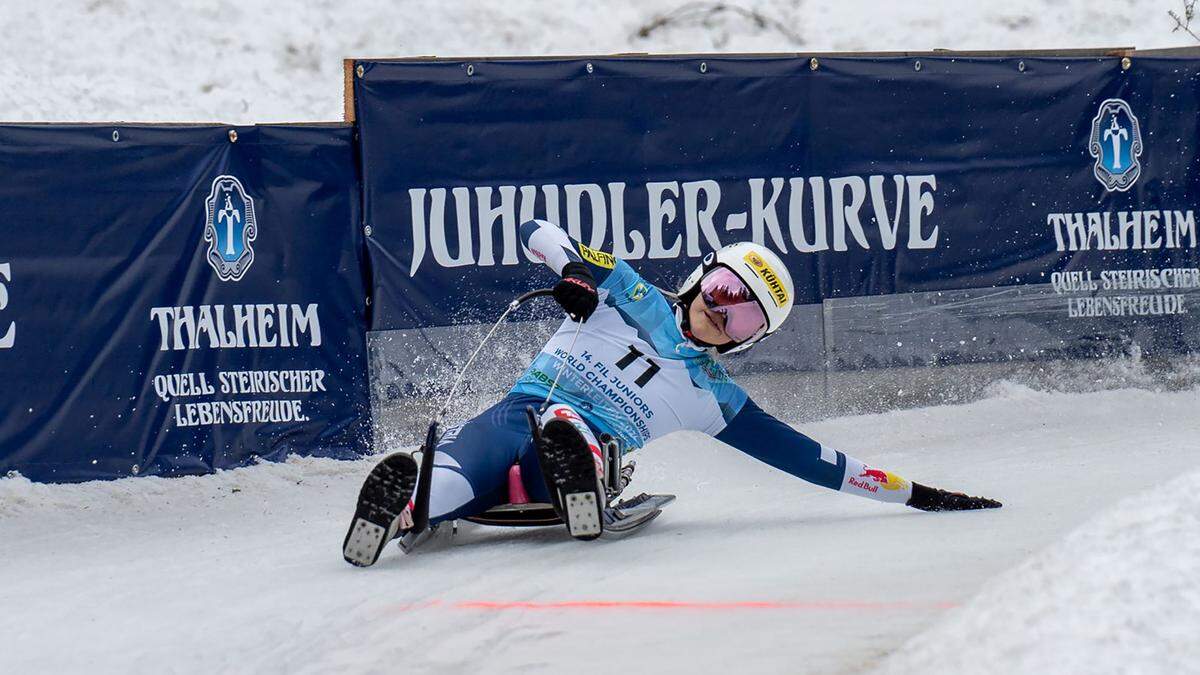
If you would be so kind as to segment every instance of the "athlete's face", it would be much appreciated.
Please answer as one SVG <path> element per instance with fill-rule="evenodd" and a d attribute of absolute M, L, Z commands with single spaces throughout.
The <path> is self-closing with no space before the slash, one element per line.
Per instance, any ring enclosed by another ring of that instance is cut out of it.
<path fill-rule="evenodd" d="M 724 314 L 710 310 L 700 294 L 698 293 L 689 306 L 689 322 L 692 334 L 699 340 L 710 345 L 721 346 L 734 341 L 725 332 L 725 322 L 726 318 Z"/>

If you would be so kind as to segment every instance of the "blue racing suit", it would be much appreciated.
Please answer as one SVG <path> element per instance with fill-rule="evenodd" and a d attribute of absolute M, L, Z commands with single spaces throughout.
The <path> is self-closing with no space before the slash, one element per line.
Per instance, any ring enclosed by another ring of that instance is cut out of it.
<path fill-rule="evenodd" d="M 701 431 L 765 463 L 820 486 L 888 502 L 905 503 L 911 495 L 911 483 L 891 473 L 866 467 L 861 461 L 824 446 L 763 411 L 704 348 L 688 339 L 681 329 L 682 310 L 661 291 L 641 278 L 627 263 L 574 240 L 554 224 L 537 220 L 524 223 L 519 230 L 523 245 L 558 274 L 569 261 L 585 263 L 596 280 L 600 304 L 582 327 L 568 318 L 552 336 L 506 397 L 472 420 L 446 431 L 437 448 L 431 498 L 431 513 L 433 522 L 480 513 L 507 500 L 508 468 L 519 462 L 531 498 L 548 501 L 524 414 L 525 405 L 540 406 L 557 374 L 559 379 L 552 401 L 571 406 L 597 435 L 604 432 L 620 439 L 626 452 L 678 430 Z"/>

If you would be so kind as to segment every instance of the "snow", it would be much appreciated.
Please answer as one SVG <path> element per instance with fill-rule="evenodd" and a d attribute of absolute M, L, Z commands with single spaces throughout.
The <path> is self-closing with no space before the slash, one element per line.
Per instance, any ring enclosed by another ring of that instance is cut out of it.
<path fill-rule="evenodd" d="M 1196 45 L 1194 38 L 1175 31 L 1167 10 L 1182 14 L 1182 1 L 1027 0 L 969 3 L 953 0 L 883 3 L 866 0 L 749 0 L 732 4 L 770 20 L 762 26 L 740 11 L 684 14 L 641 37 L 639 31 L 688 4 L 683 0 L 624 0 L 613 2 L 511 0 L 507 2 L 418 0 L 311 0 L 283 5 L 265 0 L 67 0 L 6 4 L 0 15 L 0 121 L 217 121 L 244 123 L 341 120 L 342 58 L 363 57 L 718 52 L 795 52 L 957 49 L 1029 49 L 1137 46 L 1143 48 Z"/>
<path fill-rule="evenodd" d="M 1121 500 L 1172 480 L 1200 460 L 1200 397 L 1195 390 L 1164 392 L 1131 389 L 1072 394 L 1041 392 L 1010 382 L 978 402 L 824 420 L 801 428 L 818 439 L 913 480 L 997 497 L 1007 504 L 998 511 L 932 514 L 832 493 L 795 480 L 697 434 L 671 436 L 640 451 L 633 490 L 677 493 L 680 499 L 641 534 L 624 541 L 577 543 L 559 529 L 511 530 L 464 525 L 407 557 L 391 546 L 376 567 L 357 570 L 340 559 L 340 545 L 360 481 L 372 463 L 297 458 L 193 479 L 143 478 L 48 487 L 12 477 L 0 482 L 0 606 L 19 609 L 0 613 L 0 672 L 478 672 L 559 672 L 567 662 L 586 672 L 621 670 L 857 673 L 880 665 L 898 671 L 953 663 L 952 672 L 1070 672 L 1049 666 L 1060 651 L 1090 648 L 1110 632 L 1135 631 L 1103 654 L 1144 635 L 1145 664 L 1184 663 L 1195 647 L 1182 640 L 1200 630 L 1191 579 L 1196 569 L 1196 476 L 1183 477 L 1091 520 Z M 1090 672 L 1119 672 L 1084 653 L 1079 663 L 1101 664 Z"/>
<path fill-rule="evenodd" d="M 361 571 L 342 562 L 339 548 L 358 486 L 373 460 L 349 462 L 299 458 L 201 477 L 38 486 L 18 476 L 0 481 L 0 672 L 120 673 L 209 672 L 558 672 L 573 664 L 582 672 L 638 670 L 848 673 L 1189 672 L 1197 662 L 1200 483 L 1200 389 L 1138 381 L 1140 388 L 1067 394 L 1001 383 L 982 401 L 826 420 L 801 427 L 818 439 L 914 480 L 1001 498 L 1006 508 L 990 512 L 929 514 L 837 495 L 796 481 L 699 435 L 675 435 L 643 450 L 633 490 L 676 492 L 679 501 L 635 539 L 581 544 L 555 529 L 521 531 L 465 526 L 407 557 L 391 547 L 376 568 Z M 8 2 L 0 14 L 0 121 L 222 121 L 230 123 L 341 120 L 343 57 L 735 52 L 1195 46 L 1165 13 L 1185 3 L 1012 0 L 1001 3 L 746 0 L 735 5 L 770 19 L 762 26 L 736 10 L 678 17 L 642 36 L 638 31 L 686 4 L 680 0 L 607 2 L 320 0 L 282 5 L 264 0 Z M 794 405 L 777 411 L 796 420 L 807 416 Z"/>
<path fill-rule="evenodd" d="M 1200 568 L 1200 470 L 1190 472 L 1120 502 L 1058 542 L 991 581 L 964 607 L 948 614 L 936 626 L 912 639 L 884 663 L 877 673 L 950 672 L 991 673 L 1087 672 L 1156 673 L 1195 672 L 1200 655 L 1200 589 L 1194 577 Z"/>

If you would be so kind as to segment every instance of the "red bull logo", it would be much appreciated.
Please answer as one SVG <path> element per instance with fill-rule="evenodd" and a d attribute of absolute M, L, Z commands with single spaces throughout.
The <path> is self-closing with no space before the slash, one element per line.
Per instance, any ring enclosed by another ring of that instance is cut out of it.
<path fill-rule="evenodd" d="M 886 471 L 864 467 L 863 472 L 859 474 L 857 478 L 867 480 L 858 480 L 852 476 L 848 482 L 855 487 L 872 492 L 877 492 L 879 488 L 891 491 L 904 489 L 908 487 L 908 481 L 896 475 Z"/>

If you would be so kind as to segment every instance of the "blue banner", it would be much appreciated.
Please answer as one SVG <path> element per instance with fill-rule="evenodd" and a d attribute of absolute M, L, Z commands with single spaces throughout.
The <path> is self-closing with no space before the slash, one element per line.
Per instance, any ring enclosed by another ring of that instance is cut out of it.
<path fill-rule="evenodd" d="M 0 236 L 0 473 L 16 470 L 37 481 L 70 481 L 144 474 L 167 475 L 200 473 L 294 453 L 349 457 L 366 451 L 369 427 L 365 348 L 366 290 L 352 130 L 348 125 L 272 127 L 54 125 L 0 126 L 0 198 L 6 226 Z"/>
<path fill-rule="evenodd" d="M 1184 326 L 1200 285 L 1196 214 L 1200 173 L 1195 122 L 1200 110 L 1200 60 L 1135 54 L 1131 60 L 1119 56 L 623 57 L 543 59 L 358 61 L 354 88 L 374 289 L 373 330 L 415 329 L 487 321 L 515 293 L 548 284 L 552 279 L 520 246 L 516 227 L 533 216 L 558 222 L 579 240 L 629 261 L 655 284 L 672 289 L 706 251 L 739 240 L 757 240 L 784 255 L 797 286 L 798 303 L 817 303 L 843 298 L 1043 284 L 1055 301 L 1039 310 L 1099 328 L 1072 333 L 1111 332 L 1111 324 L 1161 327 L 1169 347 L 1197 348 Z"/>

